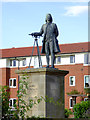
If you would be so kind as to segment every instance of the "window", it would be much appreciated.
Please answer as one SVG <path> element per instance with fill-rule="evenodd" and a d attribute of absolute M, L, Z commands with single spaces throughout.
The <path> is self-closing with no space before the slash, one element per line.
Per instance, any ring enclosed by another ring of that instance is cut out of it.
<path fill-rule="evenodd" d="M 10 98 L 9 101 L 9 106 L 12 108 L 14 108 L 15 102 L 16 104 L 16 98 Z"/>
<path fill-rule="evenodd" d="M 88 98 L 84 98 L 84 101 L 88 101 Z"/>
<path fill-rule="evenodd" d="M 74 99 L 70 98 L 70 108 L 73 108 L 73 100 Z"/>
<path fill-rule="evenodd" d="M 16 79 L 13 79 L 13 86 L 16 87 Z"/>
<path fill-rule="evenodd" d="M 84 64 L 90 64 L 90 53 L 86 54 L 84 54 Z"/>
<path fill-rule="evenodd" d="M 61 57 L 59 55 L 57 58 L 57 62 L 58 64 L 61 63 Z"/>
<path fill-rule="evenodd" d="M 26 59 L 22 60 L 22 66 L 25 66 L 26 64 Z"/>
<path fill-rule="evenodd" d="M 89 88 L 90 86 L 90 75 L 85 75 L 84 78 L 84 88 Z"/>
<path fill-rule="evenodd" d="M 9 87 L 12 88 L 16 88 L 16 78 L 10 78 L 9 81 Z"/>
<path fill-rule="evenodd" d="M 13 60 L 13 66 L 16 66 L 16 60 Z"/>
<path fill-rule="evenodd" d="M 61 56 L 57 56 L 59 57 L 55 57 L 55 64 L 60 64 L 61 62 Z"/>
<path fill-rule="evenodd" d="M 10 60 L 10 66 L 16 66 L 16 60 Z"/>
<path fill-rule="evenodd" d="M 73 107 L 76 103 L 76 97 L 72 98 L 71 96 L 70 101 L 70 108 L 74 108 Z"/>
<path fill-rule="evenodd" d="M 69 81 L 70 86 L 75 86 L 75 76 L 70 76 Z"/>
<path fill-rule="evenodd" d="M 12 60 L 10 60 L 10 66 L 12 66 Z"/>
<path fill-rule="evenodd" d="M 75 63 L 75 55 L 71 55 L 70 58 L 70 63 Z"/>

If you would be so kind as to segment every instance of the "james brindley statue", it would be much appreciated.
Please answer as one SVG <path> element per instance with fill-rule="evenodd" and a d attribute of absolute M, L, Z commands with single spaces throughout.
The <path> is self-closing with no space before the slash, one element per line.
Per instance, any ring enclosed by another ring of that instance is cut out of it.
<path fill-rule="evenodd" d="M 43 24 L 40 31 L 41 32 L 31 33 L 35 36 L 42 36 L 43 33 L 43 42 L 42 40 L 43 43 L 41 53 L 42 53 L 46 54 L 46 58 L 47 64 L 46 68 L 49 68 L 49 56 L 51 53 L 51 68 L 54 68 L 55 54 L 59 52 L 60 52 L 59 46 L 58 43 L 57 37 L 59 34 L 57 26 L 55 23 L 52 23 L 53 20 L 51 14 L 47 14 L 46 17 L 45 22 L 46 20 L 46 24 Z"/>

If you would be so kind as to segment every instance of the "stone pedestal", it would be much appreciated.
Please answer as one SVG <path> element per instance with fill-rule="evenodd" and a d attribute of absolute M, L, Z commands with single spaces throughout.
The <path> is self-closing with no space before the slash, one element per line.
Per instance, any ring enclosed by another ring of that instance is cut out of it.
<path fill-rule="evenodd" d="M 33 69 L 21 70 L 17 71 L 17 75 L 18 73 L 21 77 L 24 73 L 28 73 L 26 74 L 30 77 L 27 80 L 29 84 L 29 88 L 27 92 L 29 94 L 23 98 L 27 101 L 30 98 L 34 98 L 36 95 L 38 98 L 42 96 L 42 97 L 46 99 L 47 97 L 47 102 L 46 102 L 43 100 L 37 105 L 34 106 L 30 112 L 29 110 L 27 114 L 30 116 L 36 116 L 52 118 L 64 118 L 64 76 L 68 74 L 70 72 L 61 70 L 50 68 L 36 68 L 38 69 L 31 68 Z"/>

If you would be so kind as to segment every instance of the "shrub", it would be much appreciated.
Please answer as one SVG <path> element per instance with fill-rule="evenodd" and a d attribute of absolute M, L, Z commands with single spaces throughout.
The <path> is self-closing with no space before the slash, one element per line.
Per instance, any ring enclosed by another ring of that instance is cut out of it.
<path fill-rule="evenodd" d="M 72 90 L 69 94 L 68 92 L 67 95 L 74 95 L 79 94 L 81 93 L 76 90 Z"/>
<path fill-rule="evenodd" d="M 65 118 L 68 118 L 70 114 L 72 114 L 71 110 L 67 109 L 66 107 L 65 109 Z"/>
<path fill-rule="evenodd" d="M 87 118 L 89 117 L 85 115 L 86 111 L 90 108 L 90 101 L 83 101 L 80 103 L 76 103 L 78 104 L 74 105 L 73 111 L 74 109 L 74 117 L 77 118 Z"/>

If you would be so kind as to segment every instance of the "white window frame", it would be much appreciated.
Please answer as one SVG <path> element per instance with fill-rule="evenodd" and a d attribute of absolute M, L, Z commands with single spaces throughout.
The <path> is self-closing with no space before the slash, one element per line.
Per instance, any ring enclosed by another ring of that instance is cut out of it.
<path fill-rule="evenodd" d="M 16 60 L 15 60 L 16 59 L 12 60 L 13 64 L 13 67 L 16 67 Z M 14 61 L 15 61 L 15 65 L 14 66 Z"/>
<path fill-rule="evenodd" d="M 72 96 L 69 100 L 69 106 L 70 108 L 74 108 L 72 107 L 74 106 L 71 107 L 71 100 L 72 100 L 73 103 L 73 100 Z M 72 103 L 72 105 L 74 104 Z"/>
<path fill-rule="evenodd" d="M 10 98 L 9 101 L 9 107 L 13 109 L 15 108 L 14 105 L 14 100 L 16 100 L 16 98 Z M 10 106 L 10 100 L 12 100 L 12 106 Z"/>
<path fill-rule="evenodd" d="M 75 76 L 71 76 L 69 78 L 69 86 L 75 86 Z M 73 85 L 71 85 L 71 77 L 73 77 L 74 81 L 73 79 Z"/>
<path fill-rule="evenodd" d="M 70 55 L 70 64 L 74 64 L 75 62 L 75 55 Z M 71 56 L 73 56 L 73 62 L 71 62 Z"/>
<path fill-rule="evenodd" d="M 84 75 L 84 88 L 90 88 L 90 75 Z M 89 77 L 88 81 L 89 87 L 85 87 L 85 83 L 86 83 L 85 77 L 89 76 L 87 77 Z"/>
<path fill-rule="evenodd" d="M 84 101 L 88 101 L 88 98 L 84 98 Z"/>
<path fill-rule="evenodd" d="M 55 56 L 55 64 L 61 64 L 61 56 Z M 58 57 L 60 57 L 60 62 L 58 62 Z"/>
<path fill-rule="evenodd" d="M 90 65 L 90 53 L 86 53 L 85 55 L 84 53 L 84 64 L 89 65 Z"/>
<path fill-rule="evenodd" d="M 17 61 L 15 59 L 10 59 L 11 63 L 10 67 L 18 67 L 17 66 Z M 14 60 L 16 61 L 16 65 L 14 66 Z"/>
<path fill-rule="evenodd" d="M 74 99 L 71 97 L 70 96 L 69 103 L 69 107 L 72 109 L 76 103 L 76 98 L 74 102 Z M 71 99 L 72 101 L 72 108 L 71 105 Z"/>
<path fill-rule="evenodd" d="M 9 87 L 12 88 L 16 88 L 17 84 L 17 79 L 15 78 L 10 78 L 9 81 Z M 14 81 L 15 79 L 16 81 L 16 86 L 13 85 Z M 12 85 L 10 85 L 10 81 L 12 80 Z"/>
<path fill-rule="evenodd" d="M 12 65 L 12 60 L 10 58 L 10 67 L 14 65 Z"/>

